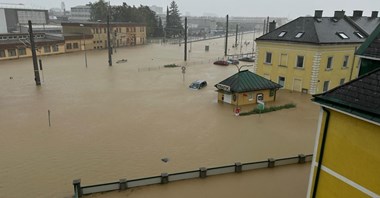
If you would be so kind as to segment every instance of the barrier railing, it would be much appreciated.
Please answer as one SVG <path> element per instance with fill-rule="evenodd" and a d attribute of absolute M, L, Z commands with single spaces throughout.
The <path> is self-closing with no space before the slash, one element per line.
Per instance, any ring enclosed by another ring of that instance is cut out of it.
<path fill-rule="evenodd" d="M 235 164 L 231 165 L 210 168 L 202 167 L 198 170 L 194 170 L 185 172 L 173 173 L 174 174 L 163 173 L 159 176 L 156 176 L 144 178 L 129 180 L 125 179 L 121 179 L 117 182 L 106 183 L 81 187 L 81 180 L 79 179 L 73 181 L 74 189 L 74 197 L 81 197 L 84 195 L 119 190 L 126 190 L 131 188 L 144 186 L 156 184 L 165 184 L 171 182 L 182 180 L 198 178 L 205 178 L 208 176 L 218 175 L 232 173 L 238 173 L 246 171 L 251 170 L 266 168 L 273 168 L 279 166 L 294 164 L 301 164 L 312 161 L 313 155 L 305 155 L 301 154 L 294 157 L 283 158 L 277 159 L 269 158 L 268 160 L 255 162 L 245 163 L 236 162 Z"/>

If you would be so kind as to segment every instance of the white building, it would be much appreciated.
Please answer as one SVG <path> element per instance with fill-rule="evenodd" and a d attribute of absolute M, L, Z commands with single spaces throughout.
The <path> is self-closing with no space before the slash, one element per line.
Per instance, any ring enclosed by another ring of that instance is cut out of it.
<path fill-rule="evenodd" d="M 71 7 L 71 17 L 70 15 L 69 20 L 74 21 L 89 21 L 91 16 L 91 7 L 86 5 L 82 6 L 79 6 Z"/>
<path fill-rule="evenodd" d="M 49 23 L 49 19 L 48 10 L 33 9 L 13 8 L 0 8 L 0 33 L 8 33 L 19 32 L 22 25 L 24 25 L 28 24 L 28 20 L 31 20 L 33 24 L 37 24 L 41 25 Z"/>

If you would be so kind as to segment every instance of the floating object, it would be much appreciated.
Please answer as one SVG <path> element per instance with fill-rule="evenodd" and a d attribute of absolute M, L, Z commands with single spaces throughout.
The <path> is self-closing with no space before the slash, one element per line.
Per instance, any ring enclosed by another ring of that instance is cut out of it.
<path fill-rule="evenodd" d="M 123 59 L 116 61 L 116 63 L 123 63 L 127 62 L 127 59 Z"/>
<path fill-rule="evenodd" d="M 10 78 L 11 79 L 13 79 L 12 75 Z"/>
<path fill-rule="evenodd" d="M 169 158 L 163 158 L 160 160 L 166 163 L 169 161 Z"/>

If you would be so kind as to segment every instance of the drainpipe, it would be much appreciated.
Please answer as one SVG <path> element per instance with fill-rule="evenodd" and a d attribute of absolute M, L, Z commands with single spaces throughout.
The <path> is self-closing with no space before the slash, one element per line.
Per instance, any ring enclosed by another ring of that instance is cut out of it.
<path fill-rule="evenodd" d="M 355 54 L 357 50 L 357 47 L 355 47 L 353 59 L 352 67 L 351 68 L 349 81 L 353 80 L 352 79 L 353 71 L 355 63 L 356 55 Z M 360 62 L 359 63 L 360 65 Z"/>
<path fill-rule="evenodd" d="M 325 124 L 323 133 L 323 137 L 320 150 L 319 155 L 318 165 L 315 179 L 314 183 L 314 187 L 313 191 L 312 198 L 316 198 L 316 196 L 318 185 L 320 173 L 322 165 L 323 158 L 325 146 L 326 138 L 329 124 L 330 116 L 330 111 L 328 110 L 324 107 L 322 107 L 323 111 L 325 111 L 327 115 L 326 116 Z"/>

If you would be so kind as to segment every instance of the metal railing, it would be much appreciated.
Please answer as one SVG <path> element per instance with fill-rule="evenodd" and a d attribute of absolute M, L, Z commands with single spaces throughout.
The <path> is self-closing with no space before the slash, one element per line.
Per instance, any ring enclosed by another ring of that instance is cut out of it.
<path fill-rule="evenodd" d="M 269 158 L 268 160 L 255 162 L 246 163 L 242 163 L 238 162 L 232 165 L 209 168 L 202 167 L 197 170 L 176 173 L 170 174 L 166 173 L 162 173 L 160 176 L 156 176 L 144 178 L 129 180 L 125 179 L 121 179 L 117 182 L 106 183 L 81 187 L 80 179 L 75 180 L 73 181 L 74 189 L 74 197 L 81 197 L 85 195 L 96 193 L 112 191 L 119 190 L 126 190 L 132 188 L 156 184 L 165 184 L 171 182 L 182 180 L 198 178 L 205 178 L 208 176 L 218 175 L 232 173 L 238 173 L 246 171 L 251 170 L 266 168 L 273 168 L 279 166 L 294 164 L 301 164 L 312 161 L 313 155 L 305 155 L 301 154 L 294 157 L 283 158 L 277 159 Z"/>

